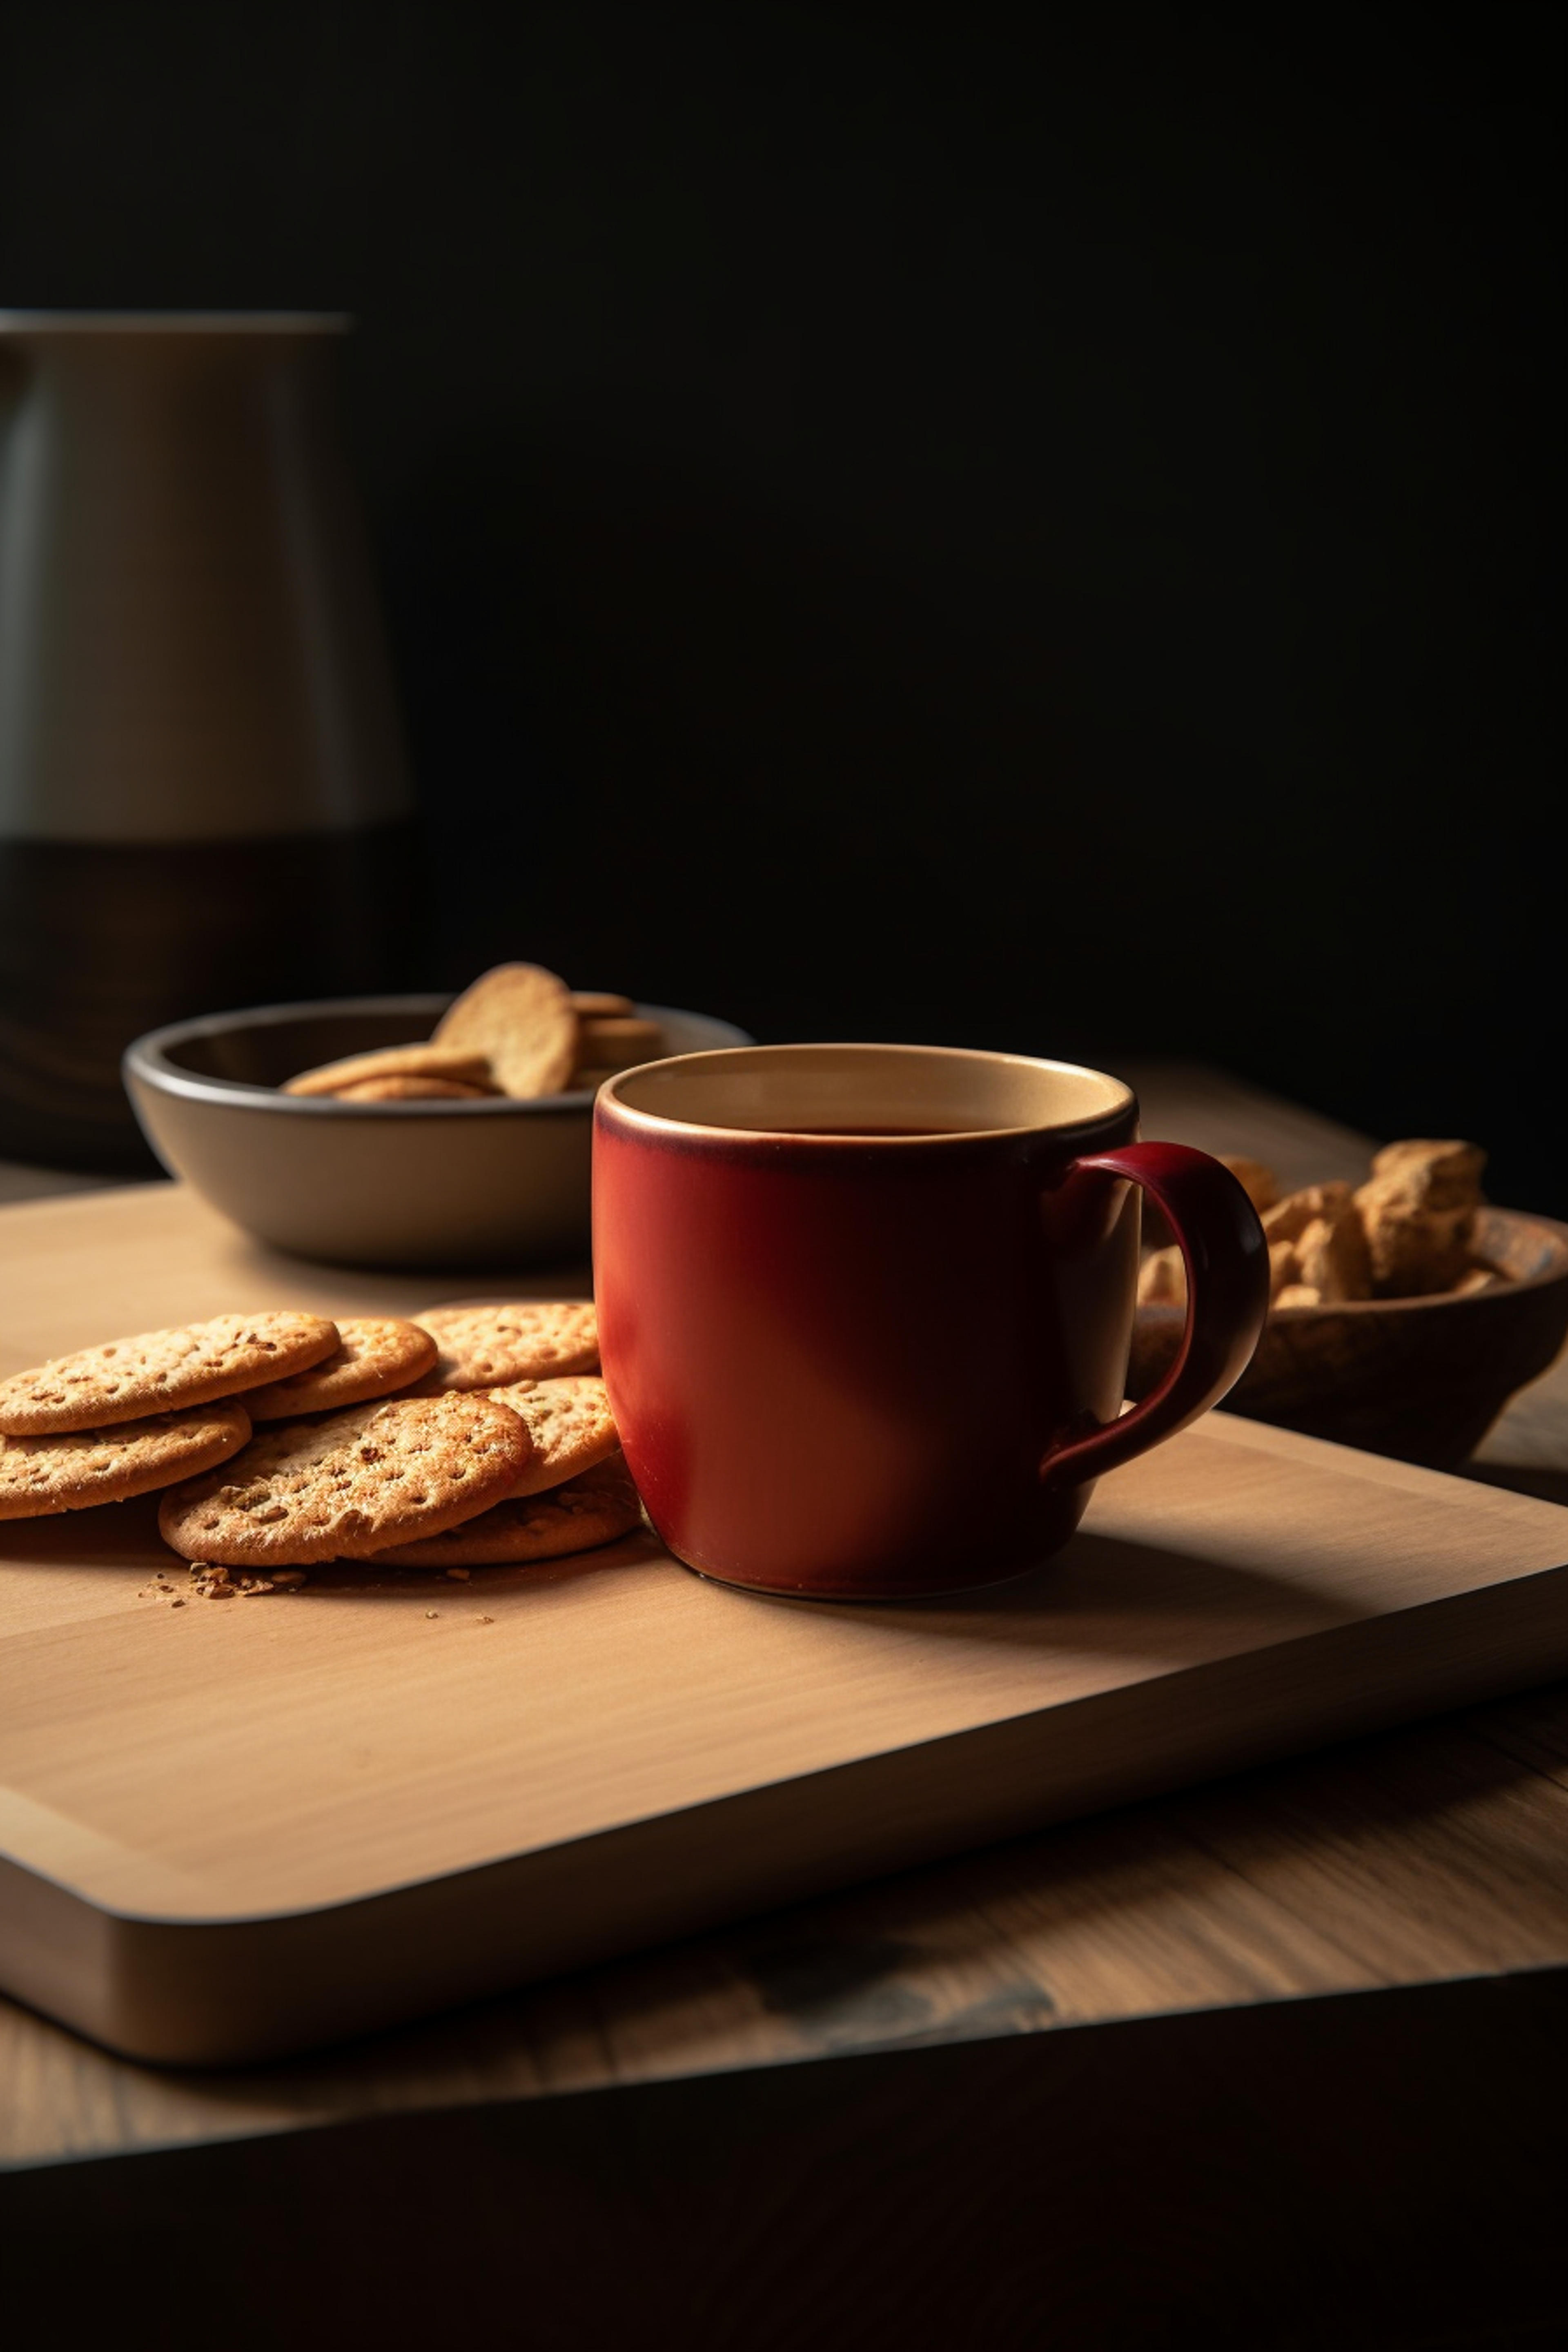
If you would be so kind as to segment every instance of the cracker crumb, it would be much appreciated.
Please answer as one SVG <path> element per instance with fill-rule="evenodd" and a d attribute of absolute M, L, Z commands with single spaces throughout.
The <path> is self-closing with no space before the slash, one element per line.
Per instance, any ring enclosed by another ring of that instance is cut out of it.
<path fill-rule="evenodd" d="M 184 1596 L 174 1595 L 171 1601 L 171 1608 L 180 1608 L 185 1605 Z"/>
<path fill-rule="evenodd" d="M 427 1610 L 425 1613 L 426 1620 L 432 1620 L 437 1618 L 439 1612 L 434 1610 Z"/>
<path fill-rule="evenodd" d="M 477 1617 L 476 1622 L 481 1624 L 492 1624 L 495 1621 L 492 1615 L 482 1614 Z"/>

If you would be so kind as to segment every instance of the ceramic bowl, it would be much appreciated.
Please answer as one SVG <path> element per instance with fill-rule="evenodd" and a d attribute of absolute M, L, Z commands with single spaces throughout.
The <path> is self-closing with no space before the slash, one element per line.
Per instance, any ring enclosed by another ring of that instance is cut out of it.
<path fill-rule="evenodd" d="M 525 1099 L 363 1104 L 284 1095 L 276 1089 L 297 1072 L 353 1053 L 428 1036 L 450 997 L 422 993 L 274 1006 L 185 1021 L 148 1033 L 125 1052 L 124 1084 L 144 1133 L 163 1165 L 242 1228 L 272 1245 L 310 1258 L 360 1266 L 437 1268 L 522 1266 L 588 1256 L 592 1093 Z M 721 1019 L 642 1003 L 636 1011 L 658 1024 L 672 1055 L 752 1043 L 745 1032 Z"/>
<path fill-rule="evenodd" d="M 1437 1467 L 1456 1468 L 1470 1455 L 1514 1391 L 1549 1368 L 1568 1337 L 1568 1226 L 1542 1216 L 1489 1207 L 1478 1213 L 1475 1253 L 1511 1278 L 1488 1291 L 1288 1308 L 1272 1312 L 1249 1369 L 1225 1402 L 1226 1410 L 1360 1448 Z M 1141 1398 L 1173 1359 L 1184 1324 L 1182 1307 L 1161 1306 L 1138 1308 L 1127 1392 Z"/>

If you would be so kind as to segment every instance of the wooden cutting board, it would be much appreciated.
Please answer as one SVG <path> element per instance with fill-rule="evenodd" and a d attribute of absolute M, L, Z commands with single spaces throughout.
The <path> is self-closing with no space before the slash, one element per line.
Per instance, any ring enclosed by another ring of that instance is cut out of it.
<path fill-rule="evenodd" d="M 346 1568 L 316 1573 L 303 1592 L 172 1605 L 185 1573 L 158 1542 L 151 1502 L 0 1527 L 0 1986 L 121 2051 L 158 2061 L 223 2063 L 274 2055 L 1136 1795 L 1556 1675 L 1568 1667 L 1568 1510 L 1219 1415 L 1100 1485 L 1081 1533 L 1056 1563 L 960 1605 L 826 1607 L 746 1596 L 690 1576 L 647 1536 L 547 1569 L 477 1571 L 468 1582 Z M 173 1185 L 0 1212 L 1 1372 L 110 1333 L 247 1305 L 416 1307 L 439 1286 L 309 1268 L 256 1249 Z"/>

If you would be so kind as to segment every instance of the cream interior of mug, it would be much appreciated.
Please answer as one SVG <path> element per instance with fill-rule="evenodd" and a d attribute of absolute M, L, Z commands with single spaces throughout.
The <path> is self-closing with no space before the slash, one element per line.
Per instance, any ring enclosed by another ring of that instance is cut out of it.
<path fill-rule="evenodd" d="M 630 1112 L 680 1124 L 761 1132 L 969 1132 L 1082 1126 L 1127 1111 L 1132 1099 L 1129 1087 L 1111 1076 L 1075 1066 L 1007 1055 L 911 1046 L 793 1045 L 723 1050 L 648 1065 L 610 1081 L 605 1091 Z"/>

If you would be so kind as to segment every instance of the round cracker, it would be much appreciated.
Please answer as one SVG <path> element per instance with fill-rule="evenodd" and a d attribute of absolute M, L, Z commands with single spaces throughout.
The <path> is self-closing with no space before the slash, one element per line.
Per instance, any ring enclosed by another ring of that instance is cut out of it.
<path fill-rule="evenodd" d="M 573 991 L 570 995 L 573 1006 L 582 1020 L 635 1015 L 636 1004 L 630 998 L 615 992 Z"/>
<path fill-rule="evenodd" d="M 165 1412 L 101 1429 L 25 1436 L 0 1436 L 0 1520 L 31 1518 L 126 1499 L 184 1481 L 234 1456 L 251 1435 L 251 1423 L 243 1403 L 229 1399 L 181 1412 Z"/>
<path fill-rule="evenodd" d="M 19 1435 L 100 1428 L 232 1395 L 303 1370 L 329 1355 L 340 1343 L 336 1323 L 302 1311 L 276 1310 L 247 1315 L 234 1314 L 100 1344 L 0 1381 L 0 1433 Z"/>
<path fill-rule="evenodd" d="M 331 1098 L 350 1102 L 399 1102 L 434 1100 L 472 1100 L 498 1098 L 498 1089 L 490 1086 L 433 1076 L 411 1074 L 392 1074 L 340 1087 Z"/>
<path fill-rule="evenodd" d="M 640 1523 L 641 1504 L 622 1454 L 617 1453 L 578 1477 L 546 1493 L 522 1497 L 510 1496 L 452 1532 L 390 1548 L 374 1556 L 374 1565 L 436 1569 L 525 1564 L 569 1556 L 608 1543 L 632 1531 Z"/>
<path fill-rule="evenodd" d="M 484 1053 L 489 1058 L 495 1081 L 509 1097 L 530 1097 L 560 1092 L 566 1087 L 578 1057 L 578 1017 L 563 981 L 540 966 L 516 963 L 499 966 L 485 973 L 450 1006 L 436 1028 L 435 1041 L 443 1045 Z"/>
<path fill-rule="evenodd" d="M 158 1517 L 163 1539 L 188 1559 L 242 1566 L 302 1566 L 331 1558 L 357 1558 L 392 1544 L 439 1533 L 484 1510 L 508 1492 L 527 1464 L 531 1441 L 516 1413 L 485 1397 L 452 1395 L 365 1403 L 321 1421 L 285 1423 L 268 1428 L 223 1468 L 183 1484 L 164 1497 Z"/>
<path fill-rule="evenodd" d="M 427 1392 L 490 1390 L 521 1381 L 552 1379 L 599 1370 L 597 1318 L 592 1303 L 522 1301 L 445 1307 L 421 1311 L 418 1320 L 437 1340 L 439 1353 L 435 1369 L 422 1386 Z"/>
<path fill-rule="evenodd" d="M 351 1085 L 389 1076 L 421 1076 L 487 1085 L 489 1078 L 488 1056 L 482 1050 L 466 1049 L 427 1041 L 364 1052 L 309 1069 L 288 1081 L 280 1091 L 300 1097 L 333 1096 Z"/>
<path fill-rule="evenodd" d="M 619 1449 L 619 1440 L 603 1379 L 593 1374 L 518 1382 L 485 1391 L 518 1413 L 527 1426 L 533 1446 L 533 1455 L 508 1499 L 517 1499 L 552 1488 L 576 1477 Z"/>
<path fill-rule="evenodd" d="M 614 1064 L 621 1068 L 660 1056 L 664 1051 L 664 1033 L 656 1024 L 636 1017 L 591 1017 L 581 1021 L 578 1060 L 583 1066 L 604 1066 Z"/>
<path fill-rule="evenodd" d="M 421 1378 L 436 1362 L 438 1346 L 433 1336 L 416 1323 L 393 1318 L 340 1318 L 338 1349 L 304 1373 L 246 1392 L 245 1402 L 253 1422 L 265 1423 L 340 1409 L 389 1394 Z"/>

